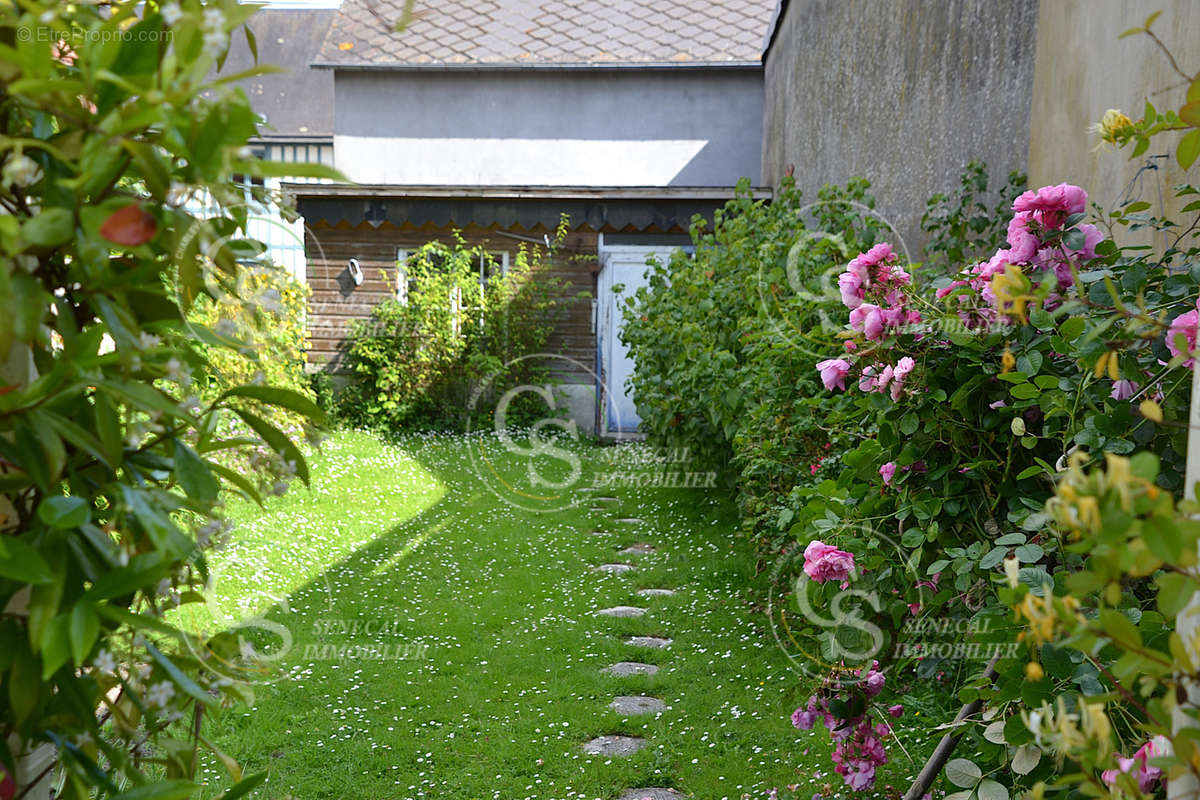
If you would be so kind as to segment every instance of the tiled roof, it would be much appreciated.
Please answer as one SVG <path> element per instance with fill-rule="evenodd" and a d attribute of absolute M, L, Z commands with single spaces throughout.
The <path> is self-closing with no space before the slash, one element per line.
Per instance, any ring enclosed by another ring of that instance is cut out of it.
<path fill-rule="evenodd" d="M 403 17 L 405 0 L 344 0 L 315 61 L 322 65 L 359 67 L 584 66 L 732 64 L 759 62 L 764 38 L 776 0 L 417 0 L 414 18 L 402 32 L 393 32 L 395 22 Z"/>

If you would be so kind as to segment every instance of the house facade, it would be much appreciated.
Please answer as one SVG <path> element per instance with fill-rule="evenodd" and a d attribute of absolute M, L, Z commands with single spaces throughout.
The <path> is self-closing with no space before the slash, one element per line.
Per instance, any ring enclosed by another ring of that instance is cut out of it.
<path fill-rule="evenodd" d="M 693 215 L 711 218 L 743 176 L 759 183 L 762 139 L 763 81 L 760 50 L 774 4 L 771 0 L 644 0 L 622 3 L 570 0 L 543 3 L 453 0 L 424 7 L 399 33 L 394 27 L 404 14 L 404 0 L 345 0 L 330 24 L 313 66 L 332 75 L 334 87 L 333 164 L 356 185 L 288 185 L 305 220 L 313 368 L 335 370 L 349 325 L 395 291 L 396 261 L 426 241 L 449 241 L 456 231 L 497 255 L 514 252 L 519 243 L 537 247 L 567 214 L 569 239 L 555 258 L 555 269 L 579 297 L 546 346 L 558 361 L 562 395 L 579 427 L 610 437 L 635 432 L 638 416 L 624 384 L 632 367 L 619 340 L 618 286 L 631 293 L 644 281 L 645 259 L 686 245 Z"/>

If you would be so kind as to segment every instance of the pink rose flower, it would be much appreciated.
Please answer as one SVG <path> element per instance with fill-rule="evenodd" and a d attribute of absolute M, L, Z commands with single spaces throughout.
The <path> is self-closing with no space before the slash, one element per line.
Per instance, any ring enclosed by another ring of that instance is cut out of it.
<path fill-rule="evenodd" d="M 881 336 L 884 326 L 883 318 L 879 306 L 872 304 L 863 303 L 851 311 L 849 320 L 851 328 L 864 334 L 867 339 L 874 340 Z"/>
<path fill-rule="evenodd" d="M 1170 324 L 1166 338 L 1166 345 L 1172 356 L 1189 355 L 1195 351 L 1197 338 L 1197 329 L 1200 322 L 1200 311 L 1194 309 L 1176 317 Z M 1186 350 L 1180 350 L 1179 345 L 1179 338 L 1181 333 L 1186 343 Z M 1184 365 L 1189 368 L 1193 366 L 1194 359 L 1188 358 Z"/>
<path fill-rule="evenodd" d="M 885 485 L 891 486 L 897 467 L 896 462 L 888 462 L 880 467 L 879 472 L 885 484 Z"/>
<path fill-rule="evenodd" d="M 1139 389 L 1139 384 L 1134 381 L 1122 379 L 1114 382 L 1110 397 L 1115 400 L 1127 400 L 1136 394 Z"/>
<path fill-rule="evenodd" d="M 808 544 L 804 552 L 804 572 L 818 584 L 831 580 L 841 581 L 843 586 L 848 585 L 848 580 L 854 569 L 854 555 L 815 539 Z"/>
<path fill-rule="evenodd" d="M 863 281 L 860 275 L 848 271 L 842 273 L 838 279 L 839 288 L 843 304 L 850 309 L 854 309 L 862 304 L 865 294 L 862 288 Z"/>
<path fill-rule="evenodd" d="M 1028 211 L 1015 214 L 1008 226 L 1007 241 L 1010 247 L 1010 257 L 1014 263 L 1026 263 L 1032 259 L 1040 244 L 1039 240 L 1029 229 L 1028 225 L 1033 213 Z"/>
<path fill-rule="evenodd" d="M 832 390 L 835 386 L 840 389 L 845 390 L 845 379 L 852 365 L 843 359 L 829 359 L 818 363 L 816 367 L 820 374 L 822 382 L 827 390 Z"/>
<path fill-rule="evenodd" d="M 898 718 L 902 716 L 903 712 L 903 705 L 899 704 L 891 706 L 887 709 L 888 714 L 894 718 Z"/>
<path fill-rule="evenodd" d="M 1014 201 L 1013 210 L 1017 212 L 1031 212 L 1032 216 L 1045 228 L 1049 230 L 1060 228 L 1068 215 L 1085 211 L 1087 195 L 1083 188 L 1065 183 L 1052 186 L 1045 186 L 1035 191 L 1026 191 Z"/>
<path fill-rule="evenodd" d="M 915 367 L 915 362 L 913 358 L 905 356 L 898 361 L 893 371 L 891 390 L 891 397 L 894 402 L 898 402 L 902 393 L 905 381 Z"/>

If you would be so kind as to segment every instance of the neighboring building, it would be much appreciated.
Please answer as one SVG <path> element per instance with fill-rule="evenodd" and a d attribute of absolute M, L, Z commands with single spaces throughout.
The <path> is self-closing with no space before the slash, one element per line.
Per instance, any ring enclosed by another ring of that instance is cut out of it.
<path fill-rule="evenodd" d="M 728 199 L 738 178 L 759 179 L 763 95 L 760 50 L 774 0 L 643 0 L 639 2 L 458 0 L 418 6 L 418 16 L 400 33 L 394 31 L 404 0 L 344 0 L 313 64 L 333 75 L 336 103 L 333 123 L 334 165 L 360 186 L 289 186 L 307 223 L 308 274 L 314 295 L 310 307 L 311 363 L 335 369 L 347 326 L 394 290 L 396 257 L 431 239 L 447 240 L 456 228 L 494 252 L 513 252 L 519 241 L 540 241 L 566 212 L 572 234 L 558 273 L 596 302 L 574 304 L 572 316 L 555 331 L 549 349 L 580 364 L 564 372 L 576 422 L 605 434 L 632 433 L 638 420 L 625 385 L 631 366 L 617 335 L 620 323 L 615 283 L 631 291 L 643 281 L 646 255 L 684 244 L 692 214 L 708 216 Z M 351 258 L 364 276 L 360 286 L 349 280 Z"/>
<path fill-rule="evenodd" d="M 247 22 L 256 39 L 257 63 L 279 67 L 284 71 L 243 80 L 238 84 L 246 93 L 255 111 L 263 120 L 262 135 L 249 143 L 262 159 L 283 162 L 333 164 L 334 83 L 332 74 L 310 68 L 335 14 L 334 10 L 278 9 L 267 8 L 258 12 Z M 266 244 L 272 260 L 284 267 L 298 280 L 306 280 L 306 268 L 303 222 L 285 220 L 276 207 L 260 208 L 250 223 L 250 235 Z M 238 33 L 234 39 L 220 75 L 233 75 L 255 66 L 254 56 L 245 38 Z M 283 185 L 280 179 L 266 179 L 267 188 L 278 190 Z"/>

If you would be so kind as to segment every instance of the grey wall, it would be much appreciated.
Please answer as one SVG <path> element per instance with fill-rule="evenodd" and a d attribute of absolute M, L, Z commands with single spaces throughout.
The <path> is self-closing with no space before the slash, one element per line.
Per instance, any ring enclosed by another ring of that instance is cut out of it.
<path fill-rule="evenodd" d="M 763 90 L 761 69 L 654 71 L 392 71 L 336 72 L 335 155 L 336 165 L 357 182 L 394 184 L 730 186 L 744 175 L 759 183 L 762 133 Z"/>
<path fill-rule="evenodd" d="M 916 260 L 923 240 L 918 224 L 928 195 L 953 188 L 963 165 L 973 158 L 985 159 L 992 175 L 1001 180 L 1013 168 L 1025 169 L 1029 137 L 1038 7 L 1037 0 L 792 0 L 787 4 L 766 58 L 763 181 L 775 186 L 789 164 L 794 164 L 798 185 L 810 197 L 826 182 L 841 182 L 860 175 L 872 180 L 878 210 L 898 228 Z"/>
<path fill-rule="evenodd" d="M 1189 181 L 1174 157 L 1180 133 L 1160 134 L 1145 155 L 1132 161 L 1127 153 L 1096 147 L 1096 138 L 1087 131 L 1110 108 L 1120 108 L 1133 119 L 1140 118 L 1147 96 L 1159 110 L 1178 109 L 1185 101 L 1186 87 L 1170 67 L 1167 57 L 1144 35 L 1117 39 L 1122 31 L 1141 26 L 1152 11 L 1164 12 L 1152 26 L 1184 71 L 1193 74 L 1200 66 L 1200 4 L 1194 0 L 1161 0 L 1150 5 L 1116 0 L 1056 0 L 1042 4 L 1038 26 L 1036 70 L 1029 158 L 1030 180 L 1038 184 L 1068 181 L 1084 187 L 1093 201 L 1110 208 L 1120 200 L 1141 199 L 1154 203 L 1156 214 L 1161 196 L 1165 212 L 1180 220 L 1179 209 L 1194 197 L 1176 200 L 1170 187 Z M 1135 182 L 1136 173 L 1149 162 L 1157 166 Z M 1191 182 L 1197 181 L 1192 167 Z M 1129 233 L 1118 228 L 1120 237 Z"/>

